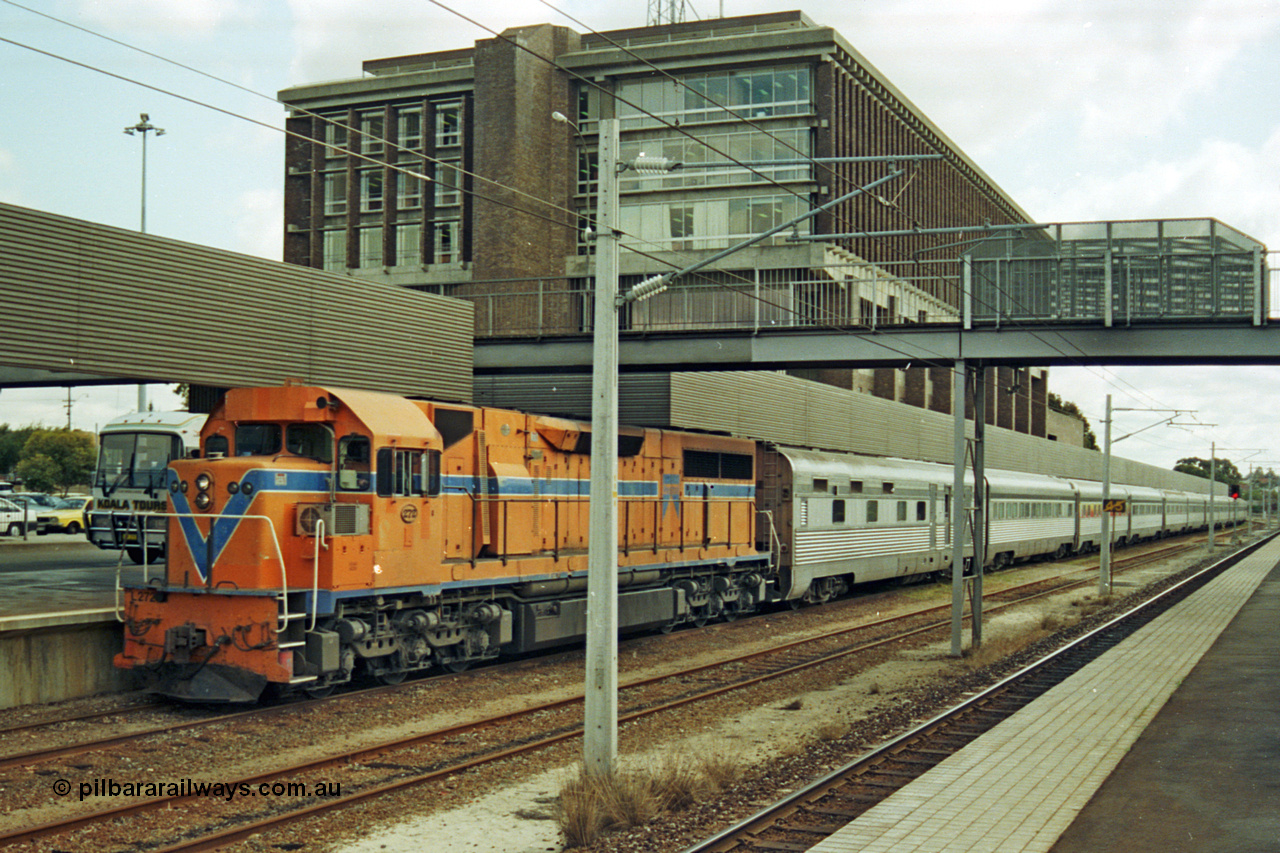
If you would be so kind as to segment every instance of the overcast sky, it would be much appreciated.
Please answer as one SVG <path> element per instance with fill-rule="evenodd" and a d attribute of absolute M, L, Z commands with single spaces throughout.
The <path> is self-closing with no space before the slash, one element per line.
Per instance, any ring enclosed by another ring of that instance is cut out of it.
<path fill-rule="evenodd" d="M 1280 8 L 1276 0 L 861 0 L 805 5 L 723 0 L 726 16 L 801 8 L 815 23 L 833 26 L 1037 221 L 1215 217 L 1280 250 Z M 9 130 L 0 139 L 0 201 L 128 228 L 139 227 L 141 142 L 121 132 L 144 112 L 167 133 L 148 141 L 148 230 L 152 233 L 279 260 L 281 255 L 283 151 L 283 110 L 272 98 L 282 87 L 359 76 L 361 60 L 466 46 L 491 34 L 428 0 L 33 0 L 22 5 L 215 75 L 261 95 L 203 78 L 0 0 L 0 37 L 169 91 L 164 94 L 8 43 L 0 43 L 0 57 L 9 80 L 0 95 Z M 1106 393 L 1117 407 L 1191 409 L 1206 427 L 1156 428 L 1117 444 L 1116 454 L 1167 467 L 1187 455 L 1208 456 L 1211 441 L 1229 449 L 1218 455 L 1280 465 L 1273 389 L 1280 387 L 1280 368 L 1053 369 L 1049 386 L 1084 409 L 1100 435 Z M 533 0 L 446 3 L 494 30 L 546 21 L 583 30 L 558 10 L 597 30 L 644 25 L 649 0 L 539 2 Z M 0 392 L 0 424 L 66 424 L 65 388 Z M 71 390 L 73 426 L 92 429 L 135 405 L 133 388 Z M 1163 415 L 1136 411 L 1115 415 L 1117 437 L 1152 423 Z M 698 0 L 688 17 L 716 16 L 722 4 Z M 173 404 L 162 385 L 153 387 L 157 408 Z M 12 318 L 1 318 L 6 335 L 19 333 Z"/>

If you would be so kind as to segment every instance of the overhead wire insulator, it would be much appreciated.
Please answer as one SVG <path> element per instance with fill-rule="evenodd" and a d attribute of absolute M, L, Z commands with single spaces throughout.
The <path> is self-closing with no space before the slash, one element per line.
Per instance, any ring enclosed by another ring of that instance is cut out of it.
<path fill-rule="evenodd" d="M 631 288 L 625 296 L 625 301 L 629 302 L 636 301 L 642 301 L 666 290 L 669 284 L 669 278 L 664 273 L 649 278 Z"/>
<path fill-rule="evenodd" d="M 683 165 L 679 162 L 673 161 L 669 158 L 662 156 L 641 155 L 631 162 L 630 168 L 642 174 L 662 174 L 676 170 Z"/>

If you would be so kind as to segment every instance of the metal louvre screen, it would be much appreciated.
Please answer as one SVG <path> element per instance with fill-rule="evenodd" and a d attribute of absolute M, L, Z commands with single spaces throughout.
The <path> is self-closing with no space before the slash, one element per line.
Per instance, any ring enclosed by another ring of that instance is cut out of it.
<path fill-rule="evenodd" d="M 1204 219 L 1059 224 L 1015 236 L 986 240 L 967 255 L 969 317 L 974 324 L 998 324 L 1005 321 L 1086 321 L 1114 325 L 1204 319 L 1264 321 L 1261 313 L 1268 304 L 1263 245 L 1216 220 Z"/>

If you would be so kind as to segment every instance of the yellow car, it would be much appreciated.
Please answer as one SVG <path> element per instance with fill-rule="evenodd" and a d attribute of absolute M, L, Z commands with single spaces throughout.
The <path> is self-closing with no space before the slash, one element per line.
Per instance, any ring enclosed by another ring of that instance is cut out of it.
<path fill-rule="evenodd" d="M 84 532 L 84 507 L 89 498 L 84 496 L 71 496 L 66 498 L 56 499 L 56 506 L 52 509 L 42 508 L 41 517 L 49 519 L 46 531 L 51 532 L 61 531 L 71 534 L 78 534 Z"/>

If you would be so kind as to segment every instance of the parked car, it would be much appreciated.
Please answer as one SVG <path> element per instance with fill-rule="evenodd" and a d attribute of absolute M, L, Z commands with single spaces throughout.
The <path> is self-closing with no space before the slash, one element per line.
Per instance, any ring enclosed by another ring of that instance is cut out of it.
<path fill-rule="evenodd" d="M 57 505 L 50 511 L 42 512 L 41 515 L 48 515 L 52 520 L 44 532 L 65 532 L 73 535 L 81 533 L 85 530 L 84 519 L 85 504 L 90 500 L 87 496 L 71 496 L 64 498 L 57 499 Z"/>
<path fill-rule="evenodd" d="M 43 528 L 39 520 L 39 510 L 37 505 L 32 502 L 23 500 L 14 500 L 16 496 L 10 493 L 6 493 L 0 499 L 0 531 L 10 536 L 21 536 L 26 532 L 41 532 Z"/>

